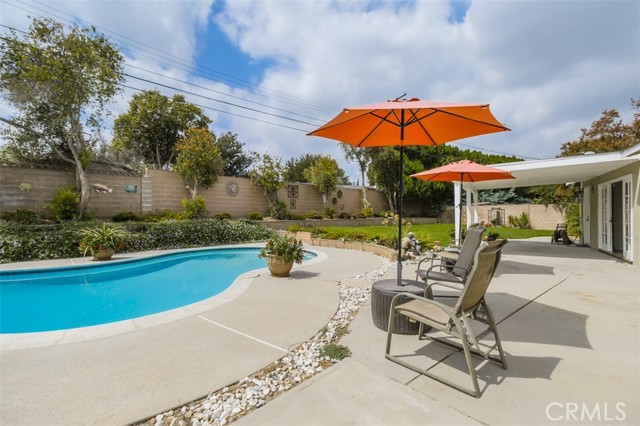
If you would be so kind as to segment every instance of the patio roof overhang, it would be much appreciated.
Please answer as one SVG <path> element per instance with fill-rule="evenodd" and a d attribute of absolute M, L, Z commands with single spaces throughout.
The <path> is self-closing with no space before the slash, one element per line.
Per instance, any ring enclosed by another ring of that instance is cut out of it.
<path fill-rule="evenodd" d="M 503 170 L 510 171 L 516 179 L 508 179 L 465 183 L 465 189 L 474 191 L 490 189 L 521 187 L 540 185 L 580 182 L 587 181 L 632 163 L 640 161 L 640 144 L 620 152 L 596 154 L 586 154 L 578 156 L 539 160 L 508 163 L 501 163 L 496 166 Z"/>

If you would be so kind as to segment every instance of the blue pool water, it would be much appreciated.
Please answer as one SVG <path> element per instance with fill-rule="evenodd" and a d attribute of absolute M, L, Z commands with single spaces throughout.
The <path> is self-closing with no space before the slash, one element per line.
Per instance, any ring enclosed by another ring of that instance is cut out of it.
<path fill-rule="evenodd" d="M 56 330 L 96 325 L 144 316 L 194 303 L 216 295 L 228 288 L 239 275 L 248 271 L 265 267 L 265 260 L 257 258 L 258 248 L 224 248 L 173 253 L 142 259 L 128 260 L 103 264 L 21 271 L 0 271 L 0 333 L 18 333 Z"/>

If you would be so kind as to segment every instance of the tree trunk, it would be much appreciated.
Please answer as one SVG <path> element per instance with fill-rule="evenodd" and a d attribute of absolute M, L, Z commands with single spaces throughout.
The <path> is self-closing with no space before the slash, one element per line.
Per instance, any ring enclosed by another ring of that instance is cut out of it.
<path fill-rule="evenodd" d="M 83 218 L 88 209 L 91 192 L 91 188 L 85 171 L 80 161 L 76 162 L 76 173 L 77 179 L 80 183 L 80 187 L 79 189 L 81 194 L 79 207 L 78 218 L 81 219 Z"/>
<path fill-rule="evenodd" d="M 396 210 L 395 193 L 389 193 L 385 192 L 391 211 L 396 212 Z"/>
<path fill-rule="evenodd" d="M 76 179 L 77 184 L 79 184 L 80 200 L 78 208 L 78 219 L 82 219 L 88 208 L 90 198 L 91 190 L 85 170 L 81 160 L 80 151 L 85 144 L 83 142 L 82 130 L 78 118 L 71 120 L 71 135 L 67 140 L 67 144 L 72 154 L 75 163 Z"/>
<path fill-rule="evenodd" d="M 324 209 L 328 208 L 327 207 L 328 201 L 328 195 L 329 194 L 325 193 L 320 194 L 322 195 L 323 205 Z"/>
<path fill-rule="evenodd" d="M 365 169 L 361 167 L 362 185 L 362 196 L 363 208 L 367 208 L 371 205 L 370 204 L 367 197 L 367 192 L 365 182 Z"/>

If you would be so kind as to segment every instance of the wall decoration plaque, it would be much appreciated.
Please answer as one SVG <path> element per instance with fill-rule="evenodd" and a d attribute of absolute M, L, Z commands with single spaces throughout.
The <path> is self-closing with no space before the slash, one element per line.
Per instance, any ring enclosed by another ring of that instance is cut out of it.
<path fill-rule="evenodd" d="M 234 197 L 238 195 L 239 191 L 239 186 L 237 182 L 233 181 L 228 181 L 225 188 L 226 192 L 229 196 Z"/>

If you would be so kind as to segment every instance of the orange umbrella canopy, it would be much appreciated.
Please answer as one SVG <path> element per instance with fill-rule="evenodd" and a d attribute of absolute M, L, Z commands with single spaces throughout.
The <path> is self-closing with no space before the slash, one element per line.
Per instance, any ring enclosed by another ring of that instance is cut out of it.
<path fill-rule="evenodd" d="M 400 146 L 407 145 L 425 145 L 432 146 L 439 145 L 452 141 L 479 135 L 510 130 L 493 116 L 487 104 L 467 104 L 427 101 L 414 98 L 408 100 L 394 100 L 375 104 L 346 108 L 330 121 L 308 134 L 337 140 L 358 147 Z"/>
<path fill-rule="evenodd" d="M 508 179 L 514 179 L 511 172 L 491 167 L 478 164 L 468 160 L 462 160 L 457 162 L 411 175 L 411 177 L 422 179 L 428 181 L 449 181 L 472 182 L 491 180 Z"/>

